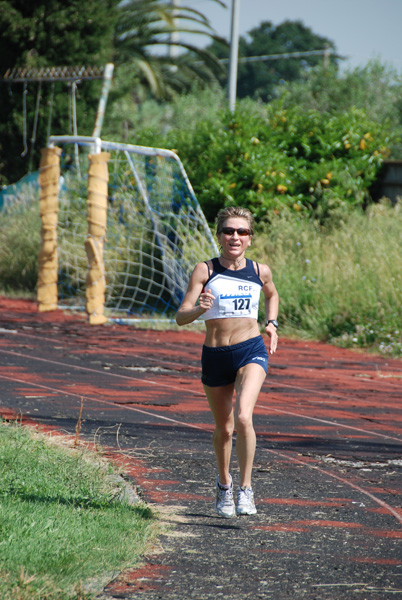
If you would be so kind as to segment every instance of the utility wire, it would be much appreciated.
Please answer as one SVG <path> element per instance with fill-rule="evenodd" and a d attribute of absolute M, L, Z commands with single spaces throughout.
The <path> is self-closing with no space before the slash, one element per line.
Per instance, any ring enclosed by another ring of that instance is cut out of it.
<path fill-rule="evenodd" d="M 239 57 L 239 62 L 254 62 L 274 60 L 282 59 L 297 58 L 301 58 L 305 56 L 326 55 L 332 54 L 332 51 L 329 49 L 324 49 L 322 50 L 316 50 L 296 52 L 277 54 L 246 57 Z M 230 59 L 226 58 L 218 59 L 219 62 L 224 63 L 228 63 Z M 339 58 L 343 58 L 344 57 L 336 56 Z"/>

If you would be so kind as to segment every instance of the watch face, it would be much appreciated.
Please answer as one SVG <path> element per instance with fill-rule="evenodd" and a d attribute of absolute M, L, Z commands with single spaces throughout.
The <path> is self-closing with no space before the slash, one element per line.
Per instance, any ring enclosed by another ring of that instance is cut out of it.
<path fill-rule="evenodd" d="M 272 323 L 277 329 L 278 327 L 278 322 L 275 320 L 269 320 L 267 324 Z"/>

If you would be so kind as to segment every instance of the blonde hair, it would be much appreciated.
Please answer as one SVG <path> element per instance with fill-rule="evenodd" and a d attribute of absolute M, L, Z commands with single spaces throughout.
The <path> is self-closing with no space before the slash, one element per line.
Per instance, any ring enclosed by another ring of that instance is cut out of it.
<path fill-rule="evenodd" d="M 216 226 L 216 233 L 219 234 L 222 232 L 222 228 L 225 222 L 228 218 L 235 217 L 243 218 L 248 221 L 248 226 L 250 230 L 250 235 L 253 235 L 254 218 L 250 210 L 246 208 L 238 206 L 226 207 L 220 210 L 217 215 L 215 220 Z"/>

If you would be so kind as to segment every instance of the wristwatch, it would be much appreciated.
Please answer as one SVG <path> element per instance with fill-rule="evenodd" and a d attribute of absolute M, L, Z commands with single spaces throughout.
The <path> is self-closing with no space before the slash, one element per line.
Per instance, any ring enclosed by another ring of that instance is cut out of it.
<path fill-rule="evenodd" d="M 267 327 L 269 323 L 272 323 L 276 329 L 277 327 L 278 329 L 279 324 L 278 326 L 278 321 L 274 319 L 273 319 L 266 321 L 266 325 Z"/>

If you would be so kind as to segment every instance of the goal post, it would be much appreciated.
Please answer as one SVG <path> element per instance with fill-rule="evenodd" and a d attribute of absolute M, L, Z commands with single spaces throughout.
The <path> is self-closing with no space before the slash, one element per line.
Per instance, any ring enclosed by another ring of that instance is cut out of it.
<path fill-rule="evenodd" d="M 86 278 L 86 309 L 90 324 L 104 324 L 107 320 L 104 314 L 104 304 L 106 283 L 103 257 L 107 223 L 108 162 L 111 154 L 104 152 L 88 155 L 89 162 L 88 179 L 88 201 L 87 210 L 88 232 L 85 247 L 88 263 L 88 270 Z"/>
<path fill-rule="evenodd" d="M 40 197 L 41 237 L 41 243 L 38 258 L 38 269 L 37 292 L 38 310 L 42 312 L 51 311 L 57 309 L 58 293 L 57 295 L 58 263 L 57 229 L 58 221 L 58 199 L 60 172 L 60 159 L 61 149 L 56 147 L 50 147 L 42 150 L 39 173 Z"/>
<path fill-rule="evenodd" d="M 177 154 L 171 150 L 108 142 L 95 137 L 69 136 L 51 136 L 48 144 L 61 149 L 58 225 L 58 292 L 59 306 L 86 309 L 93 323 L 114 319 L 127 322 L 139 318 L 171 318 L 181 302 L 192 270 L 197 262 L 207 259 L 218 252 L 214 238 L 195 195 L 189 179 Z M 90 217 L 91 204 L 99 217 L 98 200 L 88 201 L 94 186 L 91 177 L 92 161 L 102 155 L 107 156 L 102 168 L 106 169 L 95 185 L 106 185 L 105 227 L 95 235 L 88 227 L 87 219 L 95 221 L 94 216 Z M 76 162 L 77 148 L 79 160 L 78 168 Z M 104 312 L 100 302 L 103 294 Z"/>

